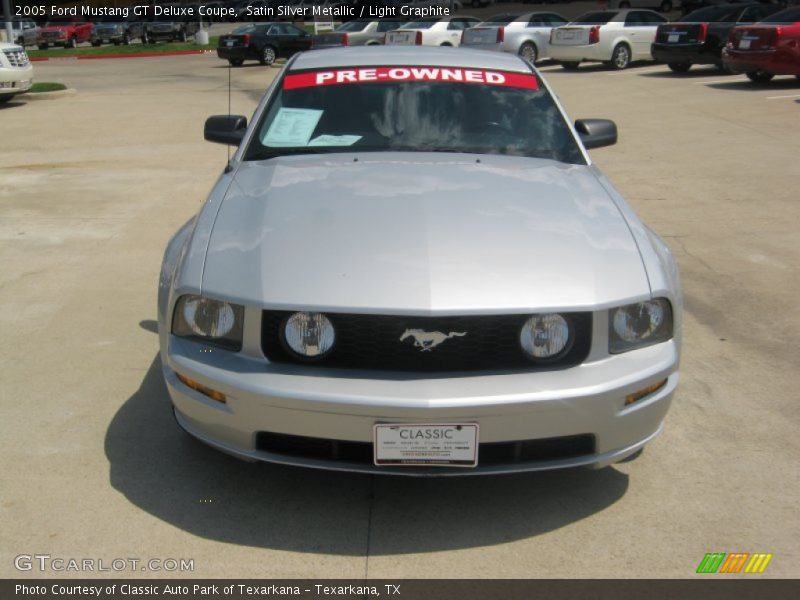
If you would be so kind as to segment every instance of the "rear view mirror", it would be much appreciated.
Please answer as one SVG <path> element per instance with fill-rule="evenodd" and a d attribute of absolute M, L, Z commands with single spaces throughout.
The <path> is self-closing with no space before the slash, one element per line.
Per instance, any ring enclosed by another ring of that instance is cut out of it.
<path fill-rule="evenodd" d="M 204 138 L 208 141 L 236 146 L 240 144 L 247 128 L 247 117 L 239 115 L 216 115 L 208 118 L 205 123 L 204 132 Z"/>
<path fill-rule="evenodd" d="M 575 128 L 578 133 L 585 148 L 589 149 L 607 146 L 616 144 L 618 136 L 617 127 L 613 121 L 605 119 L 580 119 L 575 122 Z"/>

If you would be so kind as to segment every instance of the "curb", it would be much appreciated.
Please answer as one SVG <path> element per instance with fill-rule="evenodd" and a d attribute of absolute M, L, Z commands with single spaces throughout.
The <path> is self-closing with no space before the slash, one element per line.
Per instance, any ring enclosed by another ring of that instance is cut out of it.
<path fill-rule="evenodd" d="M 169 56 L 192 55 L 211 54 L 215 52 L 214 50 L 184 50 L 182 51 L 154 52 L 122 53 L 114 54 L 80 55 L 72 56 L 50 57 L 37 57 L 28 59 L 32 62 L 39 62 L 81 60 L 93 60 L 134 58 L 159 57 Z"/>
<path fill-rule="evenodd" d="M 22 100 L 28 101 L 37 100 L 35 101 L 44 100 L 50 100 L 68 96 L 72 96 L 76 94 L 77 90 L 73 88 L 68 88 L 64 90 L 58 90 L 47 92 L 38 92 L 34 93 L 26 92 L 18 95 L 18 98 Z"/>

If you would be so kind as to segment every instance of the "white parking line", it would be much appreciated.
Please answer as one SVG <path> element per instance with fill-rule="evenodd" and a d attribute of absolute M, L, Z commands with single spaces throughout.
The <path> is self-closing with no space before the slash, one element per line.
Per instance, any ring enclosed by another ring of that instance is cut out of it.
<path fill-rule="evenodd" d="M 793 95 L 787 95 L 777 96 L 767 97 L 766 100 L 784 99 L 791 98 L 800 98 L 800 94 L 795 94 Z"/>

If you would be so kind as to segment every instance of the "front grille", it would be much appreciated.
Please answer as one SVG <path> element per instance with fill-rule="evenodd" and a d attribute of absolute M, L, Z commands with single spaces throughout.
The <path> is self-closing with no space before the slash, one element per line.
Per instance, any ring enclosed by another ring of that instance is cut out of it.
<path fill-rule="evenodd" d="M 9 62 L 11 67 L 23 68 L 29 66 L 29 60 L 27 55 L 25 51 L 21 49 L 18 50 L 14 49 L 9 50 L 4 50 L 4 54 Z"/>
<path fill-rule="evenodd" d="M 427 317 L 326 313 L 336 331 L 336 341 L 330 353 L 320 360 L 312 363 L 315 367 L 323 367 L 418 372 L 446 372 L 496 370 L 535 370 L 564 368 L 580 364 L 587 356 L 590 348 L 592 322 L 591 313 L 561 313 L 571 323 L 574 334 L 574 342 L 566 354 L 553 362 L 533 362 L 521 349 L 519 338 L 521 328 L 530 314 L 504 315 Z M 298 358 L 287 349 L 283 340 L 283 329 L 286 319 L 294 312 L 284 311 L 264 311 L 262 322 L 262 348 L 268 360 L 278 363 L 309 363 Z M 400 339 L 407 330 L 421 330 L 425 332 L 441 332 L 451 337 L 427 351 L 415 343 L 413 335 Z"/>
<path fill-rule="evenodd" d="M 482 467 L 562 460 L 589 456 L 595 453 L 595 438 L 590 434 L 551 438 L 505 442 L 479 443 L 478 466 Z M 274 433 L 270 432 L 258 432 L 256 438 L 256 450 L 288 457 L 352 463 L 363 465 L 373 465 L 373 444 L 369 442 L 344 441 Z"/>

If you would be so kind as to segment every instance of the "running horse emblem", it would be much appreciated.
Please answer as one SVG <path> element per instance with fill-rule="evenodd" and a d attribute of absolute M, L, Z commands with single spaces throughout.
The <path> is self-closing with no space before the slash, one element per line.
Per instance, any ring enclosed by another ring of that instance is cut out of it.
<path fill-rule="evenodd" d="M 401 342 L 410 337 L 414 339 L 414 347 L 418 347 L 423 352 L 427 352 L 451 338 L 456 337 L 464 337 L 468 332 L 451 332 L 447 334 L 439 331 L 428 332 L 421 329 L 407 329 L 399 339 Z"/>

